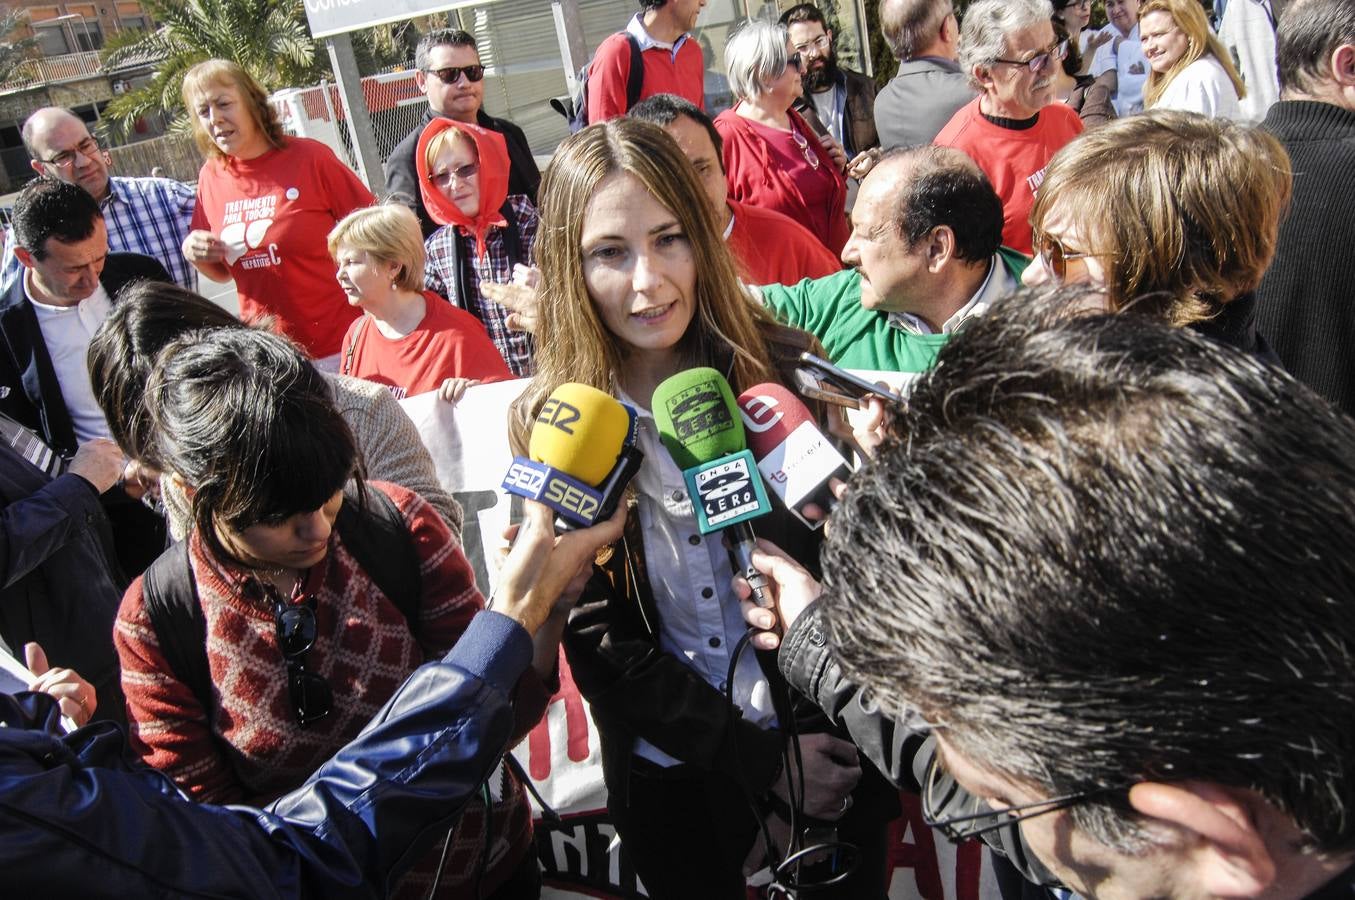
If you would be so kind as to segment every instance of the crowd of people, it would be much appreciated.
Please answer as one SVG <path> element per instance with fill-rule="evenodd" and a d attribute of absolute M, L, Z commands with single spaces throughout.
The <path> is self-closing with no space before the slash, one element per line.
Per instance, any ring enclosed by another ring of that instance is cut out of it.
<path fill-rule="evenodd" d="M 19 192 L 0 270 L 0 647 L 33 672 L 30 690 L 0 700 L 0 856 L 14 885 L 61 893 L 118 863 L 93 893 L 530 899 L 541 894 L 525 775 L 504 752 L 542 720 L 565 658 L 598 728 L 609 820 L 651 898 L 744 898 L 748 874 L 769 868 L 774 892 L 882 899 L 890 890 L 889 825 L 909 792 L 939 835 L 984 843 L 1004 896 L 1337 898 L 1355 889 L 1350 736 L 1355 733 L 1355 576 L 1349 561 L 1355 494 L 1355 382 L 1347 225 L 1355 170 L 1355 0 L 1289 0 L 1268 41 L 1235 38 L 1248 0 L 1215 3 L 1218 32 L 1197 0 L 1107 0 L 1105 27 L 1093 28 L 1087 0 L 976 0 L 958 18 L 950 0 L 879 0 L 880 23 L 900 69 L 884 87 L 839 62 L 832 19 L 811 2 L 738 27 L 723 49 L 732 108 L 706 109 L 707 59 L 692 32 L 706 0 L 641 0 L 638 13 L 595 51 L 578 124 L 540 172 L 521 128 L 482 110 L 485 69 L 471 34 L 431 30 L 415 51 L 426 119 L 392 151 L 380 200 L 324 143 L 286 134 L 258 82 L 235 60 L 205 60 L 186 73 L 182 97 L 205 161 L 195 190 L 165 178 L 122 178 L 79 117 L 54 107 L 30 115 L 22 131 L 37 177 Z M 640 463 L 611 517 L 559 535 L 553 509 L 528 499 L 491 593 L 462 551 L 463 514 L 399 400 L 432 392 L 445 409 L 481 384 L 519 379 L 520 394 L 476 429 L 503 429 L 515 454 L 528 457 L 567 384 L 625 403 Z M 776 507 L 753 522 L 760 589 L 704 517 L 666 428 L 710 397 L 669 395 L 689 369 L 718 372 L 734 395 L 804 390 L 804 352 L 905 388 L 905 401 L 805 392 L 807 423 L 859 458 L 831 508 Z M 236 283 L 239 318 L 196 293 L 197 276 Z M 781 861 L 829 831 L 832 846 L 793 869 Z"/>

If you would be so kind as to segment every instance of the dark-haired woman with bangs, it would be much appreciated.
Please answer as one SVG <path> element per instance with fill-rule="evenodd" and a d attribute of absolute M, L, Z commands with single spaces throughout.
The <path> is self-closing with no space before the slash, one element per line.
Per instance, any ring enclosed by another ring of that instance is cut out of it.
<path fill-rule="evenodd" d="M 144 577 L 133 582 L 123 599 L 115 628 L 133 740 L 146 762 L 167 773 L 194 798 L 207 802 L 264 804 L 302 783 L 323 761 L 357 734 L 417 666 L 448 651 L 484 604 L 459 544 L 436 511 L 416 494 L 394 484 L 362 481 L 362 462 L 349 427 L 334 405 L 329 384 L 291 343 L 275 335 L 250 329 L 218 329 L 187 334 L 166 348 L 146 390 L 156 460 L 190 499 L 192 527 L 184 550 L 176 545 L 150 569 L 162 598 L 165 571 L 190 575 L 205 627 L 205 662 L 210 684 L 195 683 L 181 650 L 193 637 L 151 610 Z M 538 878 L 530 854 L 530 812 L 521 785 L 506 771 L 490 780 L 506 786 L 485 824 L 485 803 L 473 802 L 451 837 L 437 897 L 454 897 L 534 895 Z M 537 666 L 516 688 L 517 736 L 524 735 L 544 711 L 556 644 L 543 627 Z M 394 896 L 427 896 L 442 854 L 442 841 L 400 884 Z"/>

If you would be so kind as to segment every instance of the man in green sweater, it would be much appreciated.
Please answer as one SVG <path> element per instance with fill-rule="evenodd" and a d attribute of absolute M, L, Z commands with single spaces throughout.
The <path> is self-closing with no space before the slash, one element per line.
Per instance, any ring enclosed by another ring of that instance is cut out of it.
<path fill-rule="evenodd" d="M 825 278 L 804 280 L 793 286 L 770 285 L 755 289 L 780 320 L 814 334 L 823 344 L 832 361 L 847 368 L 915 373 L 928 369 L 951 334 L 1017 285 L 1028 258 L 1001 245 L 1003 218 L 1001 203 L 984 173 L 962 152 L 932 145 L 887 152 L 863 181 L 852 215 L 854 229 L 841 257 L 850 268 Z"/>

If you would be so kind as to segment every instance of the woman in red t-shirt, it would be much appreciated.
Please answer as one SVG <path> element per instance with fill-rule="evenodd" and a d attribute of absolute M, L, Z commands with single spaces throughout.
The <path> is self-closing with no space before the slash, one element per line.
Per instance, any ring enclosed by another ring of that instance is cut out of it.
<path fill-rule="evenodd" d="M 264 91 L 246 71 L 232 61 L 213 59 L 196 65 L 185 74 L 181 93 L 193 123 L 194 138 L 206 159 L 199 175 L 196 210 L 181 249 L 190 263 L 206 277 L 219 282 L 235 280 L 242 318 L 247 321 L 272 316 L 279 330 L 301 345 L 322 370 L 336 371 L 340 340 L 355 314 L 334 282 L 334 267 L 322 237 L 350 211 L 373 204 L 374 197 L 353 172 L 323 142 L 285 135 Z"/>
<path fill-rule="evenodd" d="M 509 368 L 478 319 L 430 291 L 424 291 L 425 250 L 417 217 L 406 206 L 391 204 L 357 210 L 338 223 L 328 236 L 328 249 L 338 266 L 336 280 L 350 302 L 365 313 L 351 324 L 341 344 L 340 373 L 388 385 L 397 398 L 437 390 L 445 401 L 456 402 L 469 385 L 513 378 Z"/>
<path fill-rule="evenodd" d="M 731 37 L 725 49 L 730 85 L 739 103 L 719 115 L 713 122 L 722 139 L 722 156 L 729 188 L 729 199 L 779 212 L 806 226 L 835 257 L 841 253 L 850 231 L 845 214 L 846 184 L 842 170 L 845 160 L 835 160 L 806 121 L 790 107 L 801 93 L 800 55 L 790 53 L 785 27 L 753 20 Z"/>

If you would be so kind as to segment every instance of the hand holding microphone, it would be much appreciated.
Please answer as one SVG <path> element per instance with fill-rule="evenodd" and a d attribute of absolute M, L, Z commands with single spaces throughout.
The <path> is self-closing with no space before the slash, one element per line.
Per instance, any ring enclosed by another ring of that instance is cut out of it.
<path fill-rule="evenodd" d="M 752 601 L 750 585 L 742 575 L 736 574 L 732 581 L 733 590 L 740 600 L 744 619 L 756 632 L 750 641 L 756 649 L 770 651 L 778 648 L 783 634 L 822 592 L 822 585 L 802 566 L 787 555 L 780 547 L 764 539 L 757 539 L 751 558 L 752 563 L 770 582 L 769 591 L 773 599 L 771 606 L 762 606 Z"/>

